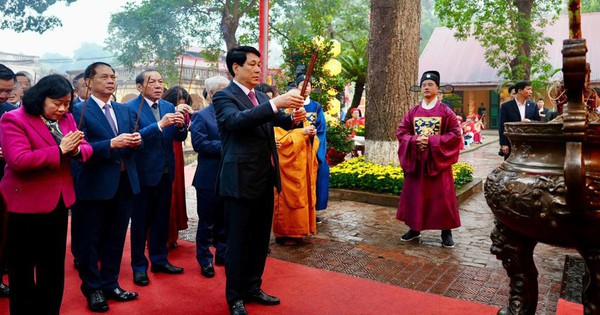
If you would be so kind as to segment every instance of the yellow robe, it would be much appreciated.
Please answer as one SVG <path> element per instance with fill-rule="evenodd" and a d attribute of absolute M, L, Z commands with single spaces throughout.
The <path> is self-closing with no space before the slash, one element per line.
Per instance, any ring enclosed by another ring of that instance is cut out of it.
<path fill-rule="evenodd" d="M 281 180 L 282 189 L 279 195 L 275 194 L 273 230 L 276 237 L 290 237 L 297 238 L 316 233 L 316 186 L 318 163 L 316 155 L 319 144 L 318 138 L 304 135 L 301 128 L 294 129 L 286 135 L 287 131 L 277 127 L 275 127 L 275 137 L 282 144 L 278 151 Z"/>

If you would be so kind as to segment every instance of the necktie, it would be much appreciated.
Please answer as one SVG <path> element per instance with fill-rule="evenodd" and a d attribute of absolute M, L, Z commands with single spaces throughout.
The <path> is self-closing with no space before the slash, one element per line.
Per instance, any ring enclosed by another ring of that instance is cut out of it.
<path fill-rule="evenodd" d="M 248 94 L 248 96 L 250 99 L 250 100 L 255 107 L 258 106 L 258 102 L 255 95 L 254 91 L 250 91 Z"/>
<path fill-rule="evenodd" d="M 58 145 L 61 143 L 63 136 L 62 132 L 59 127 L 57 121 L 55 121 L 45 120 L 45 122 L 51 133 L 51 134 Z"/>
<path fill-rule="evenodd" d="M 104 113 L 109 124 L 111 128 L 115 135 L 117 135 L 118 134 L 116 125 L 114 121 L 110 112 L 111 105 L 107 103 L 107 104 L 104 105 Z"/>
<path fill-rule="evenodd" d="M 158 108 L 158 104 L 157 103 L 153 103 L 151 106 L 152 111 L 157 122 L 158 121 L 160 120 L 160 113 Z"/>

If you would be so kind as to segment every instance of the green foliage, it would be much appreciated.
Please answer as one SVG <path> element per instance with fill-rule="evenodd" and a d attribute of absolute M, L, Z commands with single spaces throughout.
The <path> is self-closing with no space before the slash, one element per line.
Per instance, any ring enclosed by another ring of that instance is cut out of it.
<path fill-rule="evenodd" d="M 351 137 L 352 130 L 344 125 L 336 121 L 328 121 L 327 126 L 326 136 L 327 142 L 327 148 L 332 149 L 337 152 L 342 153 L 347 153 L 351 152 L 354 148 L 354 141 Z"/>
<path fill-rule="evenodd" d="M 129 2 L 123 7 L 123 11 L 112 16 L 109 26 L 110 37 L 105 41 L 110 50 L 116 54 L 120 62 L 131 68 L 139 64 L 147 65 L 151 63 L 155 64 L 157 69 L 172 78 L 178 78 L 178 57 L 193 43 L 197 43 L 206 50 L 203 55 L 215 56 L 215 51 L 220 51 L 226 42 L 227 47 L 239 44 L 236 35 L 250 41 L 254 39 L 242 32 L 236 33 L 240 24 L 245 22 L 250 13 L 251 21 L 256 22 L 257 12 L 256 0 L 236 0 L 228 1 L 208 0 L 204 1 L 158 0 L 143 0 L 138 4 Z M 249 32 L 255 31 L 256 26 L 248 28 Z"/>
<path fill-rule="evenodd" d="M 543 35 L 543 30 L 547 25 L 555 20 L 565 5 L 563 0 L 527 0 L 518 2 L 526 6 L 531 5 L 531 17 L 526 12 L 522 12 L 515 6 L 516 1 L 494 0 L 482 1 L 460 0 L 436 0 L 435 9 L 436 14 L 448 28 L 453 28 L 456 32 L 455 37 L 463 40 L 472 35 L 486 50 L 485 55 L 486 62 L 492 67 L 499 70 L 500 75 L 507 81 L 515 82 L 524 79 L 540 82 L 547 82 L 553 69 L 547 61 L 548 57 L 544 47 L 551 39 Z"/>
<path fill-rule="evenodd" d="M 442 102 L 451 106 L 452 107 L 462 107 L 462 97 L 461 99 L 460 95 L 454 94 L 450 94 L 448 95 L 444 95 L 443 98 Z"/>
<path fill-rule="evenodd" d="M 330 169 L 330 188 L 358 189 L 383 193 L 389 193 L 397 195 L 401 192 L 404 182 L 404 174 L 402 169 L 398 166 L 389 165 L 385 166 L 367 162 L 364 157 L 353 158 L 337 165 Z M 473 180 L 473 167 L 464 163 L 457 163 L 452 166 L 455 187 L 458 188 L 467 183 Z"/>
<path fill-rule="evenodd" d="M 433 9 L 435 0 L 421 0 L 421 25 L 420 32 L 421 40 L 420 45 L 419 52 L 422 53 L 430 38 L 435 28 L 440 25 L 440 20 L 435 16 L 434 7 Z"/>
<path fill-rule="evenodd" d="M 588 0 L 586 1 L 582 1 L 581 6 L 582 13 L 596 12 L 600 12 L 600 0 Z"/>
<path fill-rule="evenodd" d="M 33 31 L 41 34 L 55 27 L 62 26 L 61 21 L 55 16 L 50 16 L 44 15 L 45 11 L 51 6 L 62 1 L 68 4 L 75 2 L 77 0 L 53 0 L 41 1 L 19 0 L 6 0 L 0 2 L 0 10 L 2 13 L 0 16 L 0 29 L 11 29 L 17 32 Z"/>
<path fill-rule="evenodd" d="M 319 51 L 315 66 L 312 73 L 313 89 L 313 93 L 311 93 L 311 98 L 323 105 L 324 109 L 327 110 L 330 97 L 326 92 L 330 90 L 342 91 L 347 82 L 345 78 L 341 76 L 331 77 L 327 71 L 323 69 L 323 66 L 332 56 L 330 52 L 332 44 L 327 39 L 321 48 L 307 36 L 299 36 L 289 40 L 284 48 L 283 52 L 285 59 L 284 63 L 281 68 L 282 72 L 277 80 L 280 90 L 283 91 L 288 82 L 295 82 L 296 74 L 296 67 L 302 65 L 306 67 L 305 71 L 307 70 L 312 56 L 315 50 Z"/>

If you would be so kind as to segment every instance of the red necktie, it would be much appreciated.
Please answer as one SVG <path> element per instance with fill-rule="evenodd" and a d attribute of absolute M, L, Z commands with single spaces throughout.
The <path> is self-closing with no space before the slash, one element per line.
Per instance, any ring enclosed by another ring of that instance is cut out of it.
<path fill-rule="evenodd" d="M 250 100 L 255 107 L 259 105 L 258 104 L 254 91 L 250 91 L 248 94 L 248 98 L 249 96 Z"/>

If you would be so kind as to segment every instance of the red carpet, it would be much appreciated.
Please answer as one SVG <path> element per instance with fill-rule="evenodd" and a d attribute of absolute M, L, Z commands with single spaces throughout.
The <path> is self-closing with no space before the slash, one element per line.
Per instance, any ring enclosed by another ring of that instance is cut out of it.
<path fill-rule="evenodd" d="M 583 306 L 582 304 L 570 302 L 563 299 L 559 299 L 558 301 L 557 308 L 557 315 L 568 315 L 583 314 Z"/>
<path fill-rule="evenodd" d="M 495 314 L 499 308 L 467 301 L 459 300 L 411 290 L 333 272 L 317 269 L 273 259 L 268 259 L 263 286 L 265 291 L 281 298 L 282 305 L 268 307 L 255 304 L 246 305 L 250 314 L 437 314 Z M 125 289 L 140 292 L 138 300 L 124 303 L 109 301 L 110 310 L 107 314 L 142 314 L 146 315 L 187 314 L 229 314 L 224 294 L 225 278 L 223 267 L 216 267 L 216 276 L 210 280 L 201 276 L 195 258 L 195 245 L 189 242 L 179 241 L 180 247 L 170 252 L 170 260 L 174 265 L 185 267 L 185 273 L 180 275 L 149 274 L 150 286 L 138 287 L 133 284 L 128 243 L 126 248 L 121 271 L 120 285 Z M 61 314 L 95 314 L 88 311 L 85 299 L 79 290 L 80 280 L 72 264 L 72 257 L 68 254 L 66 268 L 65 292 Z M 8 299 L 0 299 L 0 314 L 8 314 Z"/>

